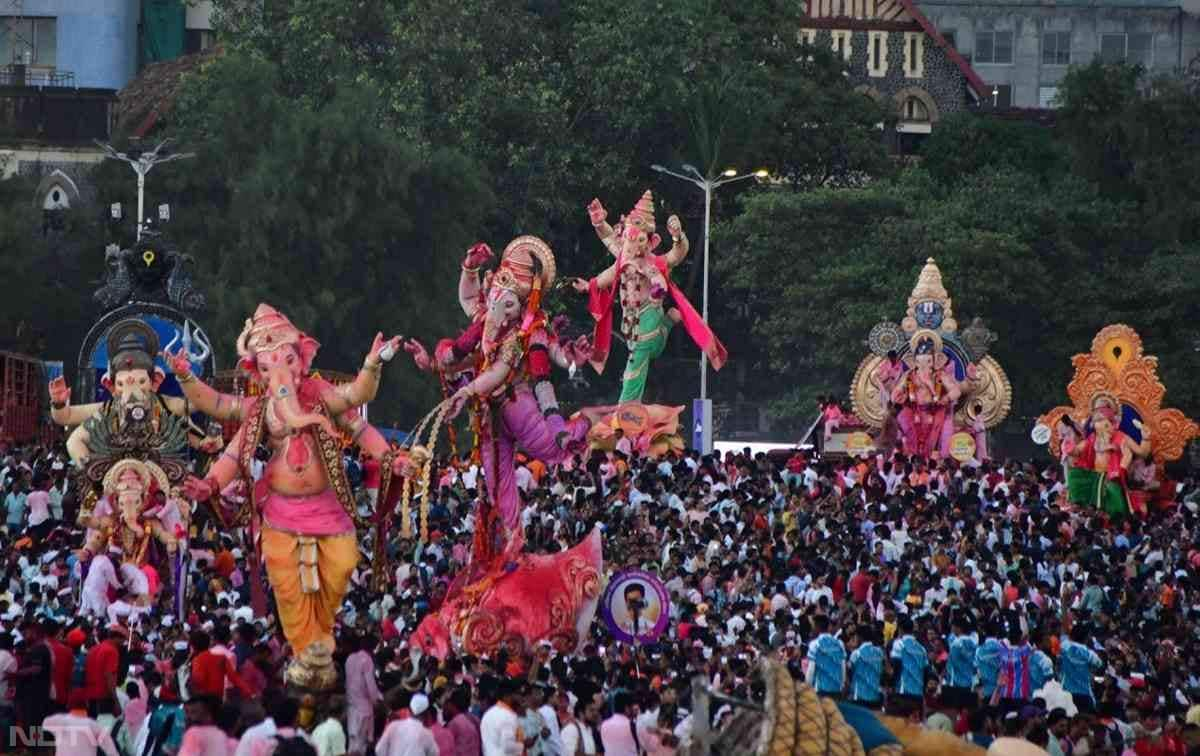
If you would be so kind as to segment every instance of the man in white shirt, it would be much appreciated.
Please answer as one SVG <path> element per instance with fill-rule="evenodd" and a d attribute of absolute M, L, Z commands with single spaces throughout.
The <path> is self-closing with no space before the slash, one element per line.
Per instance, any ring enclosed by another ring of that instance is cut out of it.
<path fill-rule="evenodd" d="M 45 718 L 42 726 L 55 740 L 55 756 L 95 756 L 98 750 L 107 756 L 118 756 L 118 752 L 107 729 L 88 716 L 86 692 L 82 690 L 73 690 L 70 697 L 68 713 L 51 715 Z"/>
<path fill-rule="evenodd" d="M 599 720 L 599 706 L 595 701 L 581 698 L 574 705 L 574 719 L 564 723 L 561 732 L 562 752 L 563 756 L 575 756 L 579 754 L 589 755 L 598 753 L 592 729 Z"/>
<path fill-rule="evenodd" d="M 438 748 L 431 732 L 427 726 L 431 713 L 428 697 L 421 693 L 416 693 L 411 698 L 407 706 L 411 713 L 411 717 L 389 722 L 376 746 L 375 750 L 376 756 L 438 756 Z"/>
<path fill-rule="evenodd" d="M 497 702 L 485 712 L 480 722 L 480 734 L 482 746 L 482 756 L 518 756 L 523 753 L 524 745 L 517 737 L 519 726 L 519 719 L 515 708 L 519 690 L 513 680 L 503 679 Z"/>

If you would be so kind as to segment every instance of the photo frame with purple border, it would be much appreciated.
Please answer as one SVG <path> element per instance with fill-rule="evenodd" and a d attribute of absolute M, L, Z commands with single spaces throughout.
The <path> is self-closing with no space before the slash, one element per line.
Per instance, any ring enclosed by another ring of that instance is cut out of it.
<path fill-rule="evenodd" d="M 621 642 L 646 644 L 655 642 L 666 630 L 669 624 L 671 604 L 669 594 L 663 582 L 654 574 L 641 570 L 625 570 L 612 575 L 600 603 L 601 618 L 614 639 Z M 657 604 L 657 614 L 652 622 L 638 623 L 636 638 L 632 630 L 622 626 L 623 622 L 627 622 L 630 614 L 625 602 L 625 591 L 632 585 L 641 585 L 648 611 Z"/>

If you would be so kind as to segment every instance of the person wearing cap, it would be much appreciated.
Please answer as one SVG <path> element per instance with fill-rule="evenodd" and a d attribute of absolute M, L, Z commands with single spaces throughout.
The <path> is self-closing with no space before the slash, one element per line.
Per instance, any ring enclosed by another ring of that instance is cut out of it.
<path fill-rule="evenodd" d="M 438 746 L 428 725 L 433 715 L 428 697 L 421 693 L 409 695 L 407 691 L 401 691 L 396 696 L 394 711 L 408 709 L 411 716 L 391 721 L 385 729 L 375 748 L 375 756 L 439 756 Z"/>
<path fill-rule="evenodd" d="M 68 702 L 68 712 L 46 717 L 42 724 L 43 728 L 53 736 L 56 756 L 95 756 L 98 751 L 108 756 L 120 756 L 107 728 L 103 727 L 88 715 L 89 698 L 84 690 L 76 690 L 71 692 Z"/>

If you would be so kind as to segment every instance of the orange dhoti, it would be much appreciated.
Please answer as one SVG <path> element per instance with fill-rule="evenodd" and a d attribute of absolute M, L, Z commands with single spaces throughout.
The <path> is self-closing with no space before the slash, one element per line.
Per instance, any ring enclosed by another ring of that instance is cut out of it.
<path fill-rule="evenodd" d="M 313 643 L 322 641 L 330 651 L 334 648 L 334 622 L 359 558 L 356 536 L 352 533 L 308 536 L 275 529 L 267 525 L 262 531 L 262 550 L 264 563 L 273 592 L 283 631 L 295 654 L 299 656 Z"/>

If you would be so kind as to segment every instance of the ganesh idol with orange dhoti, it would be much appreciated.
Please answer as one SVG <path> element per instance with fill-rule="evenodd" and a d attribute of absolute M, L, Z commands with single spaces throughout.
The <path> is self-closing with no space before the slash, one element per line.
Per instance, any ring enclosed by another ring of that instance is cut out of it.
<path fill-rule="evenodd" d="M 240 365 L 263 390 L 261 395 L 242 397 L 219 393 L 193 376 L 186 356 L 165 355 L 189 402 L 200 411 L 220 421 L 241 421 L 240 427 L 203 480 L 189 477 L 184 486 L 190 498 L 209 501 L 237 477 L 252 483 L 251 468 L 257 446 L 264 442 L 272 452 L 262 477 L 252 488 L 251 527 L 261 518 L 261 550 L 284 633 L 297 659 L 288 670 L 288 681 L 300 687 L 326 688 L 337 680 L 332 661 L 334 620 L 359 558 L 354 503 L 341 460 L 341 434 L 345 434 L 367 454 L 391 465 L 396 474 L 410 474 L 415 468 L 407 453 L 393 453 L 380 433 L 364 421 L 357 409 L 376 397 L 383 363 L 396 352 L 400 340 L 377 337 L 354 381 L 337 387 L 309 373 L 319 344 L 271 306 L 260 304 L 237 340 Z"/>

